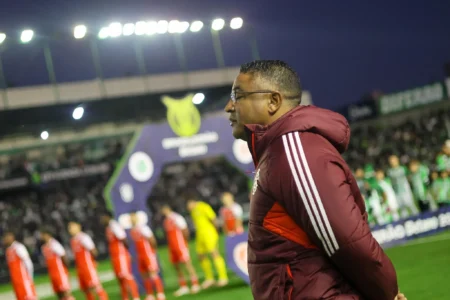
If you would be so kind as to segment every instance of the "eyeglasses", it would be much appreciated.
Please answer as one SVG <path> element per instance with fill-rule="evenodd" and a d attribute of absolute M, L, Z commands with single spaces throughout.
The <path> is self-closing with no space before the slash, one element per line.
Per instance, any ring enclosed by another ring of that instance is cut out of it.
<path fill-rule="evenodd" d="M 249 91 L 248 92 L 242 91 L 237 91 L 233 90 L 231 93 L 230 97 L 233 103 L 236 103 L 240 98 L 254 94 L 270 94 L 277 93 L 279 92 L 269 90 L 265 90 Z"/>

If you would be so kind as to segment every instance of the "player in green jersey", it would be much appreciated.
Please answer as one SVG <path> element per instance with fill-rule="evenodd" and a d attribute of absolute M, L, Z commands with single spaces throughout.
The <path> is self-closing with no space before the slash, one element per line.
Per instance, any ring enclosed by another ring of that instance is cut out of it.
<path fill-rule="evenodd" d="M 448 176 L 448 172 L 446 171 L 441 171 L 439 176 L 437 172 L 433 172 L 432 176 L 433 180 L 433 182 L 431 186 L 431 193 L 436 201 L 438 202 L 439 207 L 450 205 L 450 179 Z"/>
<path fill-rule="evenodd" d="M 355 171 L 355 178 L 360 191 L 362 196 L 365 198 L 367 198 L 367 191 L 365 185 L 364 170 L 361 168 L 357 168 Z"/>
<path fill-rule="evenodd" d="M 389 178 L 386 178 L 383 170 L 379 169 L 375 172 L 377 188 L 379 190 L 382 197 L 381 207 L 384 215 L 384 219 L 389 220 L 396 221 L 400 219 L 399 212 L 400 207 L 395 193 Z"/>
<path fill-rule="evenodd" d="M 410 172 L 409 177 L 411 184 L 414 196 L 420 207 L 421 211 L 431 210 L 434 211 L 437 209 L 437 205 L 433 198 L 429 197 L 428 188 L 430 183 L 429 180 L 429 168 L 422 164 L 417 160 L 414 159 L 410 162 L 409 167 Z"/>
<path fill-rule="evenodd" d="M 389 163 L 391 167 L 389 168 L 387 173 L 389 178 L 390 178 L 395 192 L 400 209 L 402 217 L 407 217 L 411 214 L 416 215 L 420 212 L 419 211 L 415 203 L 410 185 L 408 179 L 408 171 L 406 167 L 401 165 L 400 164 L 398 156 L 392 154 L 389 158 Z"/>
<path fill-rule="evenodd" d="M 450 140 L 449 138 L 443 145 L 441 153 L 439 153 L 436 159 L 436 163 L 438 168 L 438 171 L 445 171 L 450 172 Z"/>

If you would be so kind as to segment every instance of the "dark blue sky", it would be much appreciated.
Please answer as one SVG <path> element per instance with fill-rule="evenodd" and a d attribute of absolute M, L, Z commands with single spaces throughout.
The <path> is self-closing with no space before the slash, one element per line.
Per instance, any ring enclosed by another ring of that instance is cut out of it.
<path fill-rule="evenodd" d="M 72 26 L 80 22 L 96 29 L 113 21 L 130 22 L 141 20 L 176 19 L 189 21 L 195 19 L 210 20 L 217 17 L 229 18 L 242 15 L 246 24 L 250 23 L 255 27 L 261 58 L 285 60 L 294 66 L 300 75 L 305 88 L 312 92 L 313 100 L 317 105 L 334 108 L 357 101 L 363 93 L 378 88 L 387 93 L 409 88 L 440 80 L 444 77 L 443 63 L 450 60 L 450 3 L 446 1 L 374 1 L 370 4 L 365 1 L 287 1 L 242 1 L 189 0 L 153 1 L 79 0 L 75 1 L 59 0 L 15 0 L 0 9 L 0 30 L 17 36 L 25 26 L 34 29 L 37 35 L 52 35 L 57 31 L 62 33 L 51 44 L 53 53 L 57 80 L 61 82 L 94 78 L 88 43 L 71 39 Z M 42 84 L 47 82 L 42 51 L 36 44 L 9 46 L 3 54 L 4 69 L 9 82 L 18 85 Z M 106 77 L 117 77 L 126 73 L 137 74 L 137 69 L 131 40 L 122 39 L 103 41 L 99 44 L 102 66 Z M 167 35 L 151 38 L 145 45 L 146 64 L 150 73 L 158 73 L 179 70 L 172 37 Z M 190 33 L 183 36 L 189 68 L 198 69 L 213 67 L 215 63 L 210 35 L 205 32 L 196 36 Z M 221 35 L 226 65 L 236 65 L 251 59 L 246 32 L 225 30 Z"/>

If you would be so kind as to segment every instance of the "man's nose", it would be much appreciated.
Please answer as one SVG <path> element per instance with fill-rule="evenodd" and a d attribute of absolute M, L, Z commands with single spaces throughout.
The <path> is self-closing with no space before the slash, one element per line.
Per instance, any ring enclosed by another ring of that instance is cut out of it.
<path fill-rule="evenodd" d="M 231 100 L 231 98 L 227 103 L 224 109 L 225 111 L 229 113 L 230 112 L 233 110 L 233 104 Z"/>

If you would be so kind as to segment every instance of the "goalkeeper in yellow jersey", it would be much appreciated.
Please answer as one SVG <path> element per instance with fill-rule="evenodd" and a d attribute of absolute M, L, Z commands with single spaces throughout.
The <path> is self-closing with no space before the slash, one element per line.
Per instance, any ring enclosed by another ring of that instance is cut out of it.
<path fill-rule="evenodd" d="M 202 269 L 205 275 L 205 280 L 202 285 L 203 289 L 209 288 L 215 283 L 212 266 L 209 258 L 211 258 L 213 262 L 219 278 L 217 285 L 220 286 L 224 286 L 228 284 L 228 279 L 226 266 L 224 258 L 220 255 L 218 247 L 219 236 L 215 225 L 216 221 L 216 215 L 210 205 L 202 201 L 198 201 L 191 197 L 187 202 L 187 207 L 191 214 L 192 220 L 196 229 L 196 250 L 200 263 Z"/>

